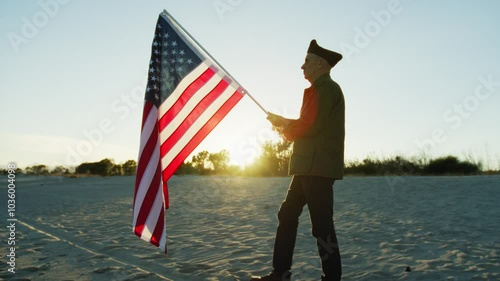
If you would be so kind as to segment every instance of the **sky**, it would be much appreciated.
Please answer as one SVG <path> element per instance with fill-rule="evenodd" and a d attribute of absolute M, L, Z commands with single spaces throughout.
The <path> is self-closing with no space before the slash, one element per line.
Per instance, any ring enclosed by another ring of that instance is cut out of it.
<path fill-rule="evenodd" d="M 137 159 L 145 84 L 156 22 L 164 8 L 257 100 L 269 111 L 291 118 L 298 118 L 304 89 L 309 86 L 300 69 L 311 39 L 316 39 L 321 46 L 342 53 L 345 58 L 331 71 L 331 77 L 342 87 L 346 104 L 345 162 L 360 160 L 368 156 L 382 158 L 396 156 L 435 158 L 450 155 L 483 163 L 484 168 L 500 169 L 500 35 L 498 30 L 500 2 L 493 0 L 474 1 L 386 0 L 361 1 L 207 0 L 165 1 L 110 1 L 56 0 L 25 1 L 8 0 L 0 2 L 0 97 L 2 120 L 0 124 L 0 168 L 12 162 L 22 167 L 38 164 L 72 166 L 111 157 L 117 163 Z M 246 165 L 260 153 L 259 147 L 267 140 L 277 138 L 261 109 L 245 96 L 194 152 L 229 150 L 232 164 Z"/>

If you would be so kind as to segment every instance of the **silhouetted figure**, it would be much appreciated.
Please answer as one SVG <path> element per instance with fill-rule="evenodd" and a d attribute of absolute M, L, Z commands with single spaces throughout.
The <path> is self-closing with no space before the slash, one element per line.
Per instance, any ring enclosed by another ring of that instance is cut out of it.
<path fill-rule="evenodd" d="M 343 94 L 338 84 L 330 78 L 330 69 L 342 59 L 342 55 L 319 46 L 315 40 L 311 40 L 302 69 L 305 77 L 311 84 L 310 88 L 305 89 L 299 118 L 294 120 L 270 113 L 268 119 L 282 134 L 286 139 L 294 142 L 289 167 L 289 174 L 293 176 L 287 195 L 278 213 L 279 223 L 276 234 L 273 259 L 273 270 L 269 275 L 261 277 L 252 277 L 251 281 L 263 280 L 268 281 L 277 281 L 290 280 L 291 276 L 292 257 L 295 245 L 299 217 L 303 208 L 307 203 L 312 224 L 312 234 L 317 240 L 317 244 L 322 263 L 323 275 L 321 280 L 334 281 L 341 280 L 341 263 L 339 249 L 333 221 L 333 181 L 342 179 L 344 165 L 345 107 Z"/>

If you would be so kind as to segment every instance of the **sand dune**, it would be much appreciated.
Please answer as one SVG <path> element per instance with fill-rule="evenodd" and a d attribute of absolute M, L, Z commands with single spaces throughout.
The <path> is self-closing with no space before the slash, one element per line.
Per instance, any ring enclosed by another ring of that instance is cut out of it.
<path fill-rule="evenodd" d="M 252 178 L 183 176 L 171 178 L 170 185 L 172 207 L 167 213 L 167 229 L 169 257 L 165 257 L 158 249 L 139 239 L 131 232 L 134 177 L 79 178 L 17 177 L 17 245 L 16 274 L 9 273 L 5 264 L 0 268 L 0 278 L 8 280 L 247 280 L 253 274 L 263 274 L 269 271 L 276 224 L 276 213 L 288 187 L 289 178 Z M 500 177 L 404 177 L 393 187 L 385 177 L 349 178 L 335 183 L 335 220 L 343 260 L 344 280 L 500 280 L 500 214 Z M 319 280 L 320 266 L 306 208 L 302 214 L 294 260 L 294 280 Z M 2 254 L 6 253 L 6 231 L 2 233 Z M 6 222 L 6 215 L 2 211 L 2 220 Z M 412 272 L 404 271 L 409 266 Z"/>

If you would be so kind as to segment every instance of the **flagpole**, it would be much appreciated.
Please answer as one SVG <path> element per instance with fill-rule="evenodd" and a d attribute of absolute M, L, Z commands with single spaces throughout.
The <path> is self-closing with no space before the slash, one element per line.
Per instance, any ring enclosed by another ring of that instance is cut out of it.
<path fill-rule="evenodd" d="M 169 14 L 165 8 L 162 12 L 171 19 L 178 27 L 182 29 L 182 30 L 198 47 L 202 49 L 204 53 L 210 57 L 210 59 L 214 61 L 227 75 L 231 77 L 232 80 L 241 85 L 220 63 L 200 44 L 198 42 L 194 37 L 192 37 L 190 33 L 186 30 L 183 27 L 170 13 Z M 248 95 L 254 102 L 265 114 L 269 116 L 271 112 L 266 111 L 263 106 L 247 91 L 243 88 L 243 89 L 242 93 Z"/>

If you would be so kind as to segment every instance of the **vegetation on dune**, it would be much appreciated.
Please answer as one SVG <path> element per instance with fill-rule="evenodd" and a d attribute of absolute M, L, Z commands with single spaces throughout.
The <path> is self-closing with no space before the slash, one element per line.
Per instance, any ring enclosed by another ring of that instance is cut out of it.
<path fill-rule="evenodd" d="M 202 151 L 192 157 L 190 161 L 186 161 L 179 166 L 175 174 L 180 175 L 224 175 L 247 176 L 287 176 L 288 168 L 288 161 L 291 154 L 291 142 L 283 141 L 276 142 L 267 142 L 262 145 L 262 153 L 253 163 L 243 168 L 235 165 L 230 165 L 230 158 L 228 150 L 213 153 Z M 345 175 L 368 176 L 399 175 L 465 175 L 500 174 L 500 170 L 484 170 L 480 162 L 473 163 L 469 160 L 463 161 L 454 156 L 448 156 L 430 160 L 422 158 L 410 159 L 400 156 L 381 159 L 368 157 L 360 161 L 350 161 L 345 164 Z M 83 163 L 73 169 L 62 166 L 58 166 L 51 170 L 44 164 L 27 167 L 23 170 L 17 168 L 16 173 L 23 173 L 29 175 L 81 176 L 112 176 L 135 175 L 137 167 L 137 161 L 129 160 L 122 164 L 115 164 L 113 160 L 107 158 L 97 162 Z M 6 174 L 8 170 L 0 169 L 0 174 Z"/>
<path fill-rule="evenodd" d="M 366 158 L 362 161 L 356 161 L 347 163 L 345 170 L 346 175 L 433 175 L 474 175 L 483 173 L 481 163 L 473 163 L 466 161 L 460 161 L 456 156 L 448 156 L 426 161 L 420 159 L 412 160 L 407 159 L 401 156 L 398 156 L 382 160 L 378 159 Z"/>
<path fill-rule="evenodd" d="M 114 164 L 114 161 L 106 158 L 98 162 L 88 163 L 83 163 L 75 168 L 75 173 L 79 174 L 95 175 L 108 176 L 134 175 L 136 173 L 137 165 L 136 161 L 132 160 L 128 160 L 123 164 Z"/>

